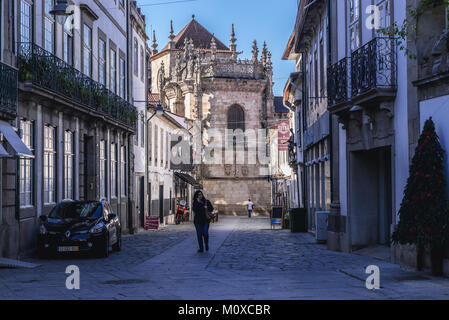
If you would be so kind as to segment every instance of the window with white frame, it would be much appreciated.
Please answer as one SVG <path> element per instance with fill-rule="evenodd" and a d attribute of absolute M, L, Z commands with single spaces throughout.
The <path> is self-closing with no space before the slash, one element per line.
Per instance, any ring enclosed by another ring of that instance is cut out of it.
<path fill-rule="evenodd" d="M 124 100 L 125 98 L 126 79 L 126 77 L 125 79 L 126 67 L 125 60 L 122 58 L 120 58 L 120 86 L 119 84 L 120 90 L 120 98 L 121 96 Z"/>
<path fill-rule="evenodd" d="M 167 130 L 166 139 L 166 168 L 168 168 L 169 161 L 170 155 L 170 135 L 168 131 Z"/>
<path fill-rule="evenodd" d="M 320 68 L 320 77 L 319 75 L 320 81 L 320 92 L 323 92 L 325 88 L 325 77 L 324 54 L 325 56 L 324 50 L 324 46 L 323 39 L 321 39 L 320 42 L 319 56 Z"/>
<path fill-rule="evenodd" d="M 31 1 L 24 0 L 20 0 L 20 42 L 26 43 L 28 42 L 32 42 L 32 16 L 33 8 L 32 10 L 33 5 Z"/>
<path fill-rule="evenodd" d="M 107 196 L 107 189 L 106 170 L 106 166 L 107 162 L 106 155 L 106 147 L 105 140 L 101 140 L 100 142 L 100 146 L 99 150 L 100 154 L 99 153 L 100 167 L 99 177 L 100 185 L 100 198 L 106 198 Z"/>
<path fill-rule="evenodd" d="M 138 74 L 138 70 L 139 66 L 138 59 L 139 59 L 138 54 L 138 43 L 137 39 L 135 39 L 134 44 L 134 72 L 137 76 Z"/>
<path fill-rule="evenodd" d="M 381 33 L 381 30 L 391 26 L 391 10 L 390 6 L 391 6 L 390 0 L 380 0 L 382 1 L 378 1 L 377 6 L 380 16 L 380 23 L 379 27 L 378 32 Z"/>
<path fill-rule="evenodd" d="M 136 122 L 136 129 L 134 137 L 134 140 L 135 144 L 138 144 L 140 140 L 139 138 L 140 132 L 140 127 L 141 123 L 138 118 Z"/>
<path fill-rule="evenodd" d="M 34 159 L 19 159 L 19 180 L 20 206 L 22 207 L 33 206 L 33 186 L 34 178 L 33 180 L 34 168 Z M 21 120 L 20 123 L 21 136 L 22 140 L 27 147 L 33 152 L 34 143 L 34 139 L 33 122 L 25 120 Z"/>
<path fill-rule="evenodd" d="M 159 126 L 155 125 L 154 132 L 154 156 L 155 160 L 154 165 L 156 168 L 158 165 L 158 151 L 159 151 L 158 147 L 159 143 L 158 138 L 159 134 L 158 127 Z"/>
<path fill-rule="evenodd" d="M 309 103 L 311 104 L 313 103 L 313 99 L 310 99 L 313 95 L 313 88 L 312 84 L 313 76 L 312 78 L 313 66 L 313 61 L 310 57 L 309 66 L 308 74 L 309 76 L 309 89 Z"/>
<path fill-rule="evenodd" d="M 445 29 L 449 29 L 449 6 L 447 6 L 445 11 L 445 15 L 446 19 L 445 20 Z"/>
<path fill-rule="evenodd" d="M 160 144 L 161 148 L 160 161 L 160 165 L 161 167 L 163 166 L 164 148 L 163 150 L 164 146 L 164 132 L 163 128 L 160 128 Z"/>
<path fill-rule="evenodd" d="M 121 191 L 121 195 L 124 196 L 126 195 L 126 152 L 126 148 L 125 146 L 121 146 L 120 155 L 120 179 Z"/>
<path fill-rule="evenodd" d="M 102 85 L 106 86 L 106 44 L 104 40 L 100 39 L 99 40 L 99 45 L 98 50 L 99 50 L 98 54 L 99 74 L 99 81 Z"/>
<path fill-rule="evenodd" d="M 144 113 L 142 113 L 141 118 L 141 146 L 144 147 L 145 143 L 145 117 Z"/>
<path fill-rule="evenodd" d="M 64 33 L 63 37 L 64 43 L 63 42 L 64 50 L 63 54 L 64 56 L 64 61 L 70 65 L 73 65 L 73 27 L 72 29 L 73 23 L 72 18 L 68 18 L 65 23 L 64 26 Z"/>
<path fill-rule="evenodd" d="M 152 126 L 151 121 L 148 125 L 148 137 L 147 135 L 148 143 L 148 155 L 150 164 L 151 166 L 152 156 L 152 151 L 153 153 L 152 144 Z"/>
<path fill-rule="evenodd" d="M 73 133 L 70 131 L 65 131 L 64 142 L 64 199 L 74 199 L 73 184 L 74 178 L 73 180 L 74 174 L 74 152 Z"/>
<path fill-rule="evenodd" d="M 348 0 L 349 2 L 349 35 L 350 47 L 351 51 L 355 51 L 360 45 L 360 0 Z"/>
<path fill-rule="evenodd" d="M 52 126 L 46 125 L 44 128 L 44 170 L 43 174 L 44 186 L 44 204 L 50 204 L 55 203 L 56 199 L 56 178 L 55 174 L 56 170 L 56 146 L 55 135 L 56 129 Z"/>
<path fill-rule="evenodd" d="M 110 51 L 110 90 L 115 93 L 116 93 L 117 88 L 116 77 L 117 68 L 116 63 L 116 51 L 112 49 Z"/>
<path fill-rule="evenodd" d="M 111 197 L 117 197 L 117 144 L 113 143 L 110 147 L 111 167 Z"/>
<path fill-rule="evenodd" d="M 140 59 L 141 69 L 140 67 L 141 71 L 141 81 L 144 81 L 145 70 L 144 66 L 144 62 L 145 60 L 143 47 L 141 45 L 140 54 Z"/>
<path fill-rule="evenodd" d="M 318 101 L 317 98 L 319 96 L 318 87 L 318 53 L 315 49 L 314 56 L 314 97 L 313 101 L 317 102 Z"/>
<path fill-rule="evenodd" d="M 50 53 L 54 53 L 54 36 L 55 22 L 54 18 L 50 13 L 50 12 L 53 8 L 54 3 L 53 0 L 44 0 L 44 49 Z"/>
<path fill-rule="evenodd" d="M 83 30 L 83 70 L 84 74 L 90 77 L 92 76 L 92 29 L 84 23 Z"/>

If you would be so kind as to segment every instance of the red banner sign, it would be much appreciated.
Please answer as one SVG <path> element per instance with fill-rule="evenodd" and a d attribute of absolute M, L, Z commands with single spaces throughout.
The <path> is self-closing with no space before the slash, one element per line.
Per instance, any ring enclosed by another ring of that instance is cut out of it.
<path fill-rule="evenodd" d="M 158 229 L 159 225 L 159 217 L 146 216 L 145 223 L 145 230 L 154 229 Z"/>
<path fill-rule="evenodd" d="M 278 131 L 278 151 L 288 151 L 288 140 L 290 137 L 290 128 L 289 121 L 287 120 L 282 120 L 284 121 L 280 121 L 277 123 Z"/>

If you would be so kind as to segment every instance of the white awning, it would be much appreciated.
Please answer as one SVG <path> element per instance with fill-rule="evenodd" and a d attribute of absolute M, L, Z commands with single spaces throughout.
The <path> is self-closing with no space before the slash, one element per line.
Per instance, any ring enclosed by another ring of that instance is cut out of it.
<path fill-rule="evenodd" d="M 15 152 L 14 156 L 16 157 L 23 158 L 34 158 L 33 154 L 23 142 L 17 134 L 10 124 L 4 121 L 0 121 L 0 133 L 2 133 L 4 138 Z"/>
<path fill-rule="evenodd" d="M 8 153 L 0 143 L 0 158 L 11 157 L 10 153 L 9 155 Z"/>

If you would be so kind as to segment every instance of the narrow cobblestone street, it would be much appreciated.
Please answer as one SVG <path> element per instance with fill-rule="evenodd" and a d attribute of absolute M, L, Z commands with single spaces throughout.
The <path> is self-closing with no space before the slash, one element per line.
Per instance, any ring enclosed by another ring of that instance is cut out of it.
<path fill-rule="evenodd" d="M 137 235 L 124 237 L 122 252 L 112 253 L 107 260 L 76 256 L 51 258 L 47 260 L 27 259 L 28 262 L 39 264 L 35 269 L 0 269 L 0 299 L 200 299 L 220 300 L 225 299 L 400 299 L 447 299 L 449 295 L 449 280 L 433 278 L 427 274 L 402 269 L 397 265 L 361 256 L 327 251 L 325 245 L 316 244 L 310 235 L 292 233 L 288 230 L 270 230 L 269 220 L 264 218 L 221 217 L 219 222 L 211 226 L 211 251 L 201 254 L 196 252 L 196 242 L 193 224 L 188 223 L 179 226 L 170 225 L 161 230 L 142 232 Z M 365 288 L 365 268 L 369 265 L 378 265 L 381 273 L 381 289 L 372 291 Z M 81 290 L 69 290 L 65 288 L 66 275 L 65 270 L 68 265 L 78 265 L 81 275 Z"/>

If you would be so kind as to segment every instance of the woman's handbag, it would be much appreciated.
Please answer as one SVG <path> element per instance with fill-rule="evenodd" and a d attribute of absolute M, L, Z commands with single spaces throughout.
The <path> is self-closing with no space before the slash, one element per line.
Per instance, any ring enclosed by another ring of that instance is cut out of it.
<path fill-rule="evenodd" d="M 208 221 L 213 223 L 214 222 L 216 217 L 214 213 L 212 212 L 206 211 L 206 218 Z"/>

